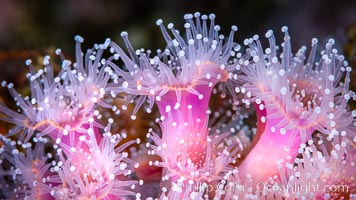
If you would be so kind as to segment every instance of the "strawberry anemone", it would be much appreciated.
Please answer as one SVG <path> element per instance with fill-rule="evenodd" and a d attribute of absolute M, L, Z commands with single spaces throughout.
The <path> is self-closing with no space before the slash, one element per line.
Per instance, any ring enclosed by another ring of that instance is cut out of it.
<path fill-rule="evenodd" d="M 234 95 L 233 83 L 236 81 L 235 64 L 231 57 L 236 55 L 238 47 L 233 41 L 234 32 L 238 29 L 234 25 L 225 43 L 225 37 L 219 33 L 220 27 L 215 24 L 215 14 L 203 15 L 199 13 L 185 15 L 185 33 L 181 35 L 171 22 L 167 27 L 173 35 L 169 34 L 161 19 L 156 21 L 162 32 L 163 36 L 167 43 L 167 47 L 162 51 L 158 50 L 158 55 L 151 58 L 151 51 L 134 50 L 130 43 L 126 31 L 121 34 L 128 50 L 129 56 L 116 43 L 110 42 L 111 50 L 116 58 L 125 64 L 122 68 L 113 62 L 108 62 L 117 75 L 114 79 L 114 83 L 109 89 L 113 95 L 123 93 L 131 95 L 127 100 L 128 104 L 136 99 L 136 104 L 132 118 L 136 118 L 135 114 L 147 99 L 149 103 L 148 112 L 156 104 L 160 113 L 160 122 L 162 134 L 161 138 L 155 133 L 149 134 L 155 143 L 152 151 L 161 156 L 162 162 L 157 162 L 159 166 L 164 167 L 164 172 L 162 180 L 177 184 L 178 181 L 185 182 L 210 181 L 216 179 L 229 169 L 228 165 L 233 162 L 238 146 L 222 147 L 228 134 L 214 135 L 210 139 L 208 126 L 209 114 L 208 105 L 213 88 L 220 82 L 223 86 Z M 203 173 L 207 178 L 201 178 Z M 229 143 L 237 143 L 235 140 Z"/>
<path fill-rule="evenodd" d="M 55 52 L 62 60 L 62 68 L 56 76 L 54 74 L 54 67 L 50 60 L 50 56 L 44 56 L 43 61 L 44 67 L 36 72 L 31 60 L 26 60 L 26 64 L 31 69 L 27 76 L 30 84 L 31 96 L 23 96 L 14 89 L 14 84 L 5 82 L 1 83 L 3 87 L 7 87 L 18 107 L 18 113 L 0 103 L 0 110 L 5 116 L 2 120 L 9 122 L 15 125 L 7 134 L 8 137 L 18 134 L 21 141 L 28 142 L 32 136 L 40 137 L 45 135 L 49 136 L 66 151 L 69 149 L 64 146 L 75 146 L 79 141 L 79 137 L 86 133 L 90 119 L 101 118 L 98 107 L 112 107 L 103 100 L 106 93 L 105 89 L 112 71 L 106 64 L 106 59 L 102 58 L 102 54 L 108 45 L 108 42 L 99 45 L 95 45 L 93 49 L 89 49 L 84 57 L 80 44 L 84 41 L 82 37 L 76 35 L 76 63 L 66 60 L 60 49 Z M 100 124 L 95 121 L 95 127 L 103 128 Z M 97 134 L 99 140 L 101 136 Z"/>
<path fill-rule="evenodd" d="M 326 134 L 329 141 L 342 132 L 350 139 L 356 135 L 351 126 L 354 117 L 348 106 L 349 100 L 356 97 L 349 89 L 350 75 L 351 69 L 343 56 L 338 54 L 337 50 L 333 48 L 334 40 L 330 39 L 325 45 L 325 49 L 320 52 L 320 60 L 316 60 L 318 39 L 312 39 L 312 47 L 308 57 L 306 47 L 302 46 L 295 55 L 292 54 L 290 38 L 287 27 L 283 27 L 284 39 L 282 45 L 282 52 L 278 55 L 273 31 L 269 30 L 266 34 L 270 46 L 264 50 L 257 35 L 244 41 L 248 45 L 247 54 L 239 62 L 243 74 L 239 79 L 244 82 L 243 86 L 251 95 L 250 102 L 255 104 L 259 126 L 253 142 L 254 145 L 246 158 L 239 167 L 240 175 L 251 177 L 254 183 L 266 181 L 279 173 L 277 165 L 286 162 L 293 162 L 297 155 L 300 145 L 309 140 L 315 131 Z M 265 170 L 259 170 L 254 166 L 263 166 Z"/>

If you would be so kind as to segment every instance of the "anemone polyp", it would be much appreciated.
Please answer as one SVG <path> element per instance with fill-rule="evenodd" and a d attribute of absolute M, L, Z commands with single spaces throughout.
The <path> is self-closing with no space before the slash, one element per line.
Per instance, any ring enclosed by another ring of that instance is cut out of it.
<path fill-rule="evenodd" d="M 259 99 L 267 110 L 267 113 L 274 113 L 275 119 L 279 116 L 283 117 L 281 124 L 286 128 L 292 126 L 301 129 L 313 128 L 313 129 L 328 134 L 329 131 L 347 126 L 352 119 L 351 114 L 346 105 L 350 99 L 354 96 L 353 92 L 349 90 L 351 68 L 342 55 L 338 55 L 338 51 L 332 48 L 335 40 L 331 39 L 326 43 L 325 48 L 321 53 L 319 61 L 315 61 L 318 40 L 315 37 L 312 41 L 312 47 L 309 57 L 306 56 L 306 47 L 302 46 L 294 56 L 291 52 L 290 36 L 288 34 L 287 27 L 283 27 L 282 30 L 285 34 L 283 46 L 283 51 L 280 56 L 281 62 L 277 59 L 277 46 L 275 43 L 275 39 L 271 30 L 266 33 L 266 37 L 269 39 L 270 47 L 265 50 L 265 55 L 257 36 L 244 42 L 249 45 L 248 54 L 252 62 L 246 62 L 247 66 L 241 68 L 245 75 L 241 76 L 241 79 L 247 82 L 245 87 L 252 92 L 252 95 Z M 310 136 L 303 132 L 301 137 L 306 138 Z M 344 82 L 339 81 L 344 77 Z M 280 110 L 276 113 L 272 110 Z"/>
<path fill-rule="evenodd" d="M 280 161 L 277 166 L 279 173 L 278 177 L 273 177 L 266 181 L 251 186 L 248 181 L 244 182 L 240 180 L 238 175 L 244 175 L 239 172 L 229 172 L 234 175 L 227 178 L 229 182 L 241 184 L 244 190 L 231 190 L 226 193 L 225 199 L 242 198 L 246 196 L 255 199 L 354 199 L 356 190 L 355 179 L 356 178 L 354 170 L 355 164 L 355 150 L 351 141 L 347 138 L 343 136 L 335 136 L 334 140 L 329 144 L 324 140 L 325 138 L 322 134 L 318 133 L 316 137 L 301 144 L 299 150 L 300 155 L 299 157 L 284 163 Z M 252 174 L 249 178 L 253 178 Z"/>
<path fill-rule="evenodd" d="M 214 185 L 215 188 L 223 175 L 233 168 L 233 163 L 236 163 L 238 155 L 237 153 L 240 149 L 241 145 L 239 139 L 229 138 L 230 132 L 222 134 L 218 132 L 208 136 L 209 131 L 207 122 L 187 121 L 176 122 L 170 113 L 161 123 L 162 135 L 162 139 L 155 133 L 150 133 L 150 138 L 154 141 L 155 145 L 151 145 L 150 154 L 159 155 L 163 161 L 151 161 L 154 165 L 163 167 L 162 181 L 167 183 L 165 185 L 168 191 L 162 191 L 162 196 L 168 196 L 168 198 L 184 198 L 188 195 L 194 195 L 194 192 L 187 187 L 178 187 L 183 185 L 206 184 Z M 205 192 L 203 188 L 198 196 L 202 196 Z M 179 110 L 176 112 L 182 116 Z M 188 118 L 192 119 L 192 113 Z M 211 196 L 213 193 L 205 195 Z"/>
<path fill-rule="evenodd" d="M 58 176 L 51 172 L 50 171 L 51 164 L 47 161 L 55 157 L 50 153 L 45 153 L 45 145 L 49 143 L 49 140 L 45 138 L 38 138 L 36 143 L 23 143 L 20 148 L 16 148 L 16 144 L 17 142 L 3 136 L 1 136 L 0 140 L 3 145 L 0 151 L 0 161 L 6 168 L 0 168 L 1 174 L 0 184 L 2 192 L 17 199 L 51 199 L 50 193 L 52 188 L 61 183 L 58 180 Z M 12 180 L 12 184 L 6 184 L 3 178 L 7 178 Z"/>
<path fill-rule="evenodd" d="M 127 191 L 127 188 L 134 187 L 136 181 L 125 180 L 125 177 L 131 174 L 131 172 L 127 166 L 133 162 L 128 159 L 128 152 L 122 151 L 135 142 L 136 141 L 131 141 L 124 144 L 119 147 L 116 147 L 122 138 L 119 134 L 111 134 L 110 130 L 111 124 L 110 122 L 105 128 L 105 132 L 100 142 L 97 141 L 93 124 L 90 125 L 87 130 L 87 135 L 81 137 L 80 139 L 82 143 L 78 143 L 76 147 L 71 147 L 71 152 L 66 155 L 60 154 L 60 161 L 55 165 L 54 169 L 59 175 L 62 184 L 52 189 L 52 195 L 57 198 L 62 199 L 70 198 L 79 199 L 112 199 L 123 198 L 128 195 L 134 195 L 134 192 Z M 80 147 L 85 144 L 89 147 L 89 149 Z"/>
<path fill-rule="evenodd" d="M 97 45 L 92 49 L 88 50 L 84 58 L 80 46 L 84 39 L 76 35 L 76 63 L 71 64 L 71 61 L 65 59 L 59 48 L 55 53 L 62 58 L 62 69 L 55 77 L 53 66 L 50 61 L 50 57 L 46 55 L 43 59 L 44 68 L 36 72 L 31 60 L 27 60 L 26 63 L 30 69 L 30 73 L 27 74 L 31 88 L 31 97 L 24 97 L 16 92 L 12 83 L 3 82 L 2 85 L 8 89 L 19 107 L 19 112 L 15 112 L 11 110 L 4 105 L 0 103 L 0 112 L 4 113 L 7 117 L 5 120 L 15 125 L 9 132 L 8 136 L 14 135 L 23 132 L 20 136 L 21 140 L 27 141 L 33 136 L 35 131 L 40 132 L 40 136 L 47 134 L 54 139 L 70 140 L 61 137 L 80 137 L 72 135 L 84 132 L 85 126 L 90 118 L 96 117 L 93 112 L 96 105 L 106 107 L 110 106 L 102 100 L 106 92 L 105 89 L 110 76 L 112 72 L 106 63 L 106 59 L 101 57 L 103 52 L 109 43 Z"/>
<path fill-rule="evenodd" d="M 150 58 L 150 52 L 145 53 L 139 50 L 135 51 L 132 47 L 128 39 L 128 35 L 125 31 L 121 35 L 124 40 L 129 53 L 129 57 L 116 43 L 111 42 L 112 51 L 116 53 L 116 58 L 121 58 L 125 66 L 126 70 L 124 70 L 113 63 L 111 65 L 118 75 L 117 85 L 109 89 L 117 93 L 124 92 L 136 96 L 140 96 L 135 109 L 135 113 L 148 96 L 151 108 L 156 99 L 157 104 L 165 98 L 178 103 L 182 104 L 185 93 L 195 95 L 204 101 L 208 101 L 213 87 L 219 82 L 227 82 L 233 75 L 235 68 L 231 56 L 237 53 L 233 50 L 238 50 L 233 41 L 234 32 L 237 31 L 237 27 L 233 26 L 226 43 L 224 43 L 224 36 L 219 34 L 220 27 L 215 24 L 215 15 L 201 15 L 195 12 L 194 16 L 190 14 L 185 15 L 185 37 L 182 36 L 172 23 L 168 24 L 168 29 L 173 33 L 173 39 L 164 26 L 161 19 L 157 20 L 156 24 L 160 27 L 164 38 L 167 42 L 167 46 L 164 51 L 158 51 L 158 55 Z M 231 84 L 225 84 L 230 87 L 230 91 L 234 91 Z M 175 97 L 165 94 L 174 93 Z M 207 24 L 210 19 L 210 25 Z"/>
<path fill-rule="evenodd" d="M 287 198 L 309 198 L 322 199 L 326 198 L 335 199 L 352 199 L 356 191 L 355 176 L 353 169 L 356 165 L 355 160 L 355 150 L 348 138 L 344 137 L 336 136 L 334 141 L 332 141 L 331 147 L 327 147 L 323 140 L 324 136 L 320 136 L 314 140 L 309 140 L 306 145 L 301 145 L 299 152 L 302 154 L 300 158 L 296 159 L 294 163 L 288 163 L 284 169 L 280 165 L 281 175 L 280 184 L 292 186 L 281 195 Z M 301 186 L 306 183 L 309 185 L 309 189 L 304 191 L 299 188 Z"/>
<path fill-rule="evenodd" d="M 271 30 L 266 33 L 270 46 L 264 51 L 257 35 L 244 41 L 249 46 L 245 59 L 238 62 L 244 67 L 240 68 L 244 74 L 239 80 L 246 81 L 244 87 L 251 93 L 256 104 L 258 121 L 265 124 L 262 129 L 257 131 L 261 135 L 256 138 L 256 144 L 247 157 L 239 167 L 240 171 L 247 174 L 254 174 L 254 181 L 266 181 L 270 177 L 278 173 L 275 167 L 280 158 L 285 161 L 292 160 L 298 155 L 299 145 L 306 142 L 315 130 L 328 135 L 329 141 L 338 133 L 343 131 L 350 137 L 355 135 L 350 126 L 353 119 L 352 114 L 348 107 L 348 102 L 355 94 L 349 90 L 351 68 L 341 55 L 333 48 L 334 40 L 330 38 L 321 54 L 321 59 L 315 63 L 317 48 L 317 39 L 312 39 L 312 48 L 308 58 L 306 54 L 306 47 L 302 46 L 294 56 L 291 52 L 291 45 L 287 27 L 281 28 L 285 34 L 282 46 L 284 51 L 280 54 L 281 62 L 277 57 L 277 46 Z M 251 171 L 255 165 L 263 165 L 271 169 L 258 173 Z M 265 160 L 265 152 L 272 159 Z M 276 155 L 272 152 L 281 152 Z M 344 77 L 344 82 L 339 81 Z"/>

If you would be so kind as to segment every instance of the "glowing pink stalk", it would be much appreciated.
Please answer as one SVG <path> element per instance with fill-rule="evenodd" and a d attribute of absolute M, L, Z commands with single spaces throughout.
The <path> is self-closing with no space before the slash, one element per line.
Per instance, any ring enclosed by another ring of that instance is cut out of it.
<path fill-rule="evenodd" d="M 177 127 L 188 127 L 188 125 L 193 126 L 198 130 L 206 130 L 199 135 L 193 132 L 197 130 L 190 130 L 182 131 L 183 135 L 185 132 L 186 134 L 191 133 L 189 137 L 193 137 L 195 139 L 201 138 L 202 141 L 206 140 L 208 132 L 207 133 L 208 110 L 208 106 L 211 92 L 212 88 L 203 85 L 194 87 L 195 91 L 199 92 L 198 96 L 187 91 L 180 91 L 180 101 L 175 101 L 176 97 L 176 91 L 171 91 L 167 92 L 164 96 L 161 97 L 160 101 L 155 101 L 158 107 L 163 120 L 162 126 L 169 126 L 173 125 Z M 167 132 L 163 133 L 163 137 L 171 138 L 179 137 L 176 133 L 172 132 L 173 133 Z M 169 118 L 171 120 L 164 120 Z"/>
<path fill-rule="evenodd" d="M 173 91 L 166 93 L 161 100 L 156 103 L 162 116 L 161 129 L 162 127 L 162 140 L 159 144 L 164 147 L 163 151 L 167 151 L 163 155 L 162 159 L 167 162 L 168 171 L 164 175 L 173 173 L 178 175 L 172 177 L 171 181 L 176 182 L 182 176 L 189 177 L 190 170 L 176 169 L 175 165 L 177 161 L 183 166 L 190 163 L 200 169 L 204 163 L 206 158 L 208 131 L 208 116 L 207 112 L 209 99 L 211 88 L 206 88 L 207 92 L 203 93 L 205 97 L 201 98 L 188 92 L 181 92 L 181 102 L 172 103 L 176 97 L 176 93 Z M 173 148 L 175 152 L 172 152 Z"/>
<path fill-rule="evenodd" d="M 298 149 L 300 148 L 300 144 L 304 143 L 306 139 L 302 140 L 300 130 L 296 128 L 289 129 L 281 128 L 278 124 L 283 121 L 283 117 L 269 119 L 268 116 L 280 111 L 273 109 L 257 110 L 258 124 L 264 124 L 264 128 L 258 128 L 257 132 L 262 133 L 256 144 L 239 167 L 239 173 L 243 175 L 241 178 L 245 179 L 249 175 L 251 176 L 253 183 L 257 183 L 261 181 L 267 181 L 271 177 L 278 175 L 279 171 L 278 166 L 286 162 L 293 162 L 294 158 L 298 155 Z M 305 129 L 306 135 L 310 136 L 313 133 L 314 129 Z M 264 169 L 262 171 L 261 168 L 255 166 L 259 166 Z"/>

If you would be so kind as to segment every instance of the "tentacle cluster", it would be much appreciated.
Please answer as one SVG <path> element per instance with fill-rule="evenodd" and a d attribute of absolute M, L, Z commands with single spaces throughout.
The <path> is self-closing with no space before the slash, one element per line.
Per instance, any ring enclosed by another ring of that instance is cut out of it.
<path fill-rule="evenodd" d="M 116 53 L 116 58 L 120 57 L 124 64 L 124 69 L 112 63 L 110 63 L 118 76 L 114 86 L 108 89 L 116 93 L 120 93 L 124 92 L 133 96 L 130 100 L 135 97 L 139 96 L 134 113 L 136 113 L 139 107 L 144 103 L 146 98 L 148 97 L 151 109 L 155 100 L 160 101 L 164 95 L 170 91 L 176 93 L 177 102 L 181 101 L 181 92 L 187 92 L 195 95 L 201 98 L 208 98 L 203 96 L 203 93 L 196 88 L 199 86 L 206 86 L 211 89 L 217 83 L 238 78 L 234 73 L 235 69 L 231 56 L 235 56 L 240 47 L 233 42 L 234 33 L 238 27 L 233 26 L 226 43 L 224 41 L 225 37 L 219 34 L 220 28 L 214 21 L 215 15 L 201 15 L 195 12 L 194 16 L 190 14 L 185 15 L 186 22 L 184 26 L 186 29 L 184 38 L 174 27 L 172 23 L 168 24 L 168 29 L 173 33 L 173 39 L 165 27 L 161 19 L 157 20 L 156 24 L 160 27 L 167 44 L 167 48 L 163 51 L 158 50 L 158 55 L 150 58 L 150 50 L 146 53 L 140 50 L 134 50 L 128 39 L 128 35 L 125 31 L 121 35 L 125 42 L 129 55 L 128 55 L 114 42 L 111 43 L 112 51 Z M 229 81 L 227 85 L 230 91 L 234 91 L 232 84 Z M 208 19 L 210 19 L 210 25 L 208 25 Z"/>
<path fill-rule="evenodd" d="M 59 199 L 101 199 L 122 198 L 128 195 L 135 195 L 134 192 L 129 191 L 129 188 L 134 188 L 137 181 L 130 181 L 125 178 L 131 174 L 131 171 L 128 166 L 132 161 L 128 159 L 128 153 L 123 151 L 129 146 L 135 142 L 135 141 L 128 142 L 118 147 L 116 147 L 122 139 L 122 136 L 110 133 L 110 128 L 113 121 L 111 118 L 108 125 L 104 130 L 103 138 L 98 142 L 95 135 L 93 123 L 87 130 L 87 136 L 80 136 L 80 142 L 74 147 L 69 147 L 72 153 L 65 155 L 60 153 L 60 160 L 54 165 L 53 170 L 58 173 L 61 180 L 61 184 L 52 190 L 52 195 Z M 81 145 L 84 144 L 89 145 L 89 151 L 84 151 Z"/>
<path fill-rule="evenodd" d="M 319 55 L 317 55 L 317 45 L 318 41 L 315 37 L 312 41 L 312 47 L 307 57 L 306 47 L 302 46 L 295 55 L 292 54 L 290 38 L 287 27 L 283 27 L 282 30 L 285 34 L 281 54 L 277 54 L 278 48 L 272 31 L 270 30 L 264 35 L 268 38 L 270 46 L 264 50 L 257 35 L 252 38 L 245 40 L 245 44 L 249 46 L 247 53 L 240 61 L 241 69 L 244 74 L 241 76 L 241 80 L 247 82 L 241 87 L 248 91 L 248 95 L 254 97 L 251 101 L 255 102 L 260 110 L 267 109 L 267 118 L 271 119 L 276 118 L 282 119 L 276 128 L 276 133 L 281 128 L 288 129 L 293 128 L 297 128 L 301 131 L 303 138 L 310 137 L 305 129 L 311 128 L 327 134 L 332 138 L 335 134 L 335 130 L 339 132 L 346 127 L 351 124 L 354 116 L 347 106 L 350 99 L 356 99 L 354 92 L 349 90 L 351 68 L 344 59 L 344 56 L 338 54 L 337 50 L 333 48 L 334 41 L 332 38 L 326 43 L 325 48 L 320 54 L 320 60 L 315 61 Z M 347 134 L 354 137 L 354 132 L 350 131 Z M 258 119 L 264 121 L 267 119 Z"/>
<path fill-rule="evenodd" d="M 3 136 L 1 136 L 1 142 L 3 145 L 0 149 L 0 160 L 1 164 L 0 173 L 0 184 L 2 191 L 0 194 L 1 198 L 13 197 L 16 199 L 36 199 L 51 198 L 51 189 L 61 182 L 58 176 L 50 171 L 51 165 L 50 160 L 54 159 L 54 154 L 45 152 L 46 144 L 48 147 L 49 140 L 45 138 L 37 138 L 34 143 L 25 143 L 17 142 Z"/>
<path fill-rule="evenodd" d="M 106 92 L 106 87 L 112 70 L 106 65 L 106 59 L 102 58 L 102 54 L 105 48 L 107 48 L 108 44 L 97 45 L 92 49 L 88 50 L 84 58 L 80 46 L 84 39 L 76 35 L 76 63 L 72 64 L 71 61 L 65 59 L 60 49 L 56 49 L 56 54 L 60 56 L 62 60 L 62 69 L 55 77 L 53 66 L 50 61 L 50 56 L 45 56 L 43 60 L 44 68 L 35 73 L 31 60 L 27 60 L 26 63 L 30 68 L 30 72 L 27 76 L 31 87 L 31 96 L 24 97 L 15 90 L 12 83 L 3 82 L 2 86 L 7 87 L 19 107 L 19 112 L 15 112 L 8 108 L 4 105 L 0 103 L 0 112 L 4 113 L 8 118 L 2 119 L 16 125 L 9 131 L 8 136 L 19 134 L 21 140 L 28 141 L 33 135 L 35 131 L 41 132 L 41 135 L 48 134 L 59 138 L 63 135 L 68 135 L 69 132 L 85 132 L 81 126 L 87 122 L 89 118 L 94 116 L 96 112 L 94 112 L 96 105 L 107 107 L 111 106 L 104 102 L 103 98 Z"/>

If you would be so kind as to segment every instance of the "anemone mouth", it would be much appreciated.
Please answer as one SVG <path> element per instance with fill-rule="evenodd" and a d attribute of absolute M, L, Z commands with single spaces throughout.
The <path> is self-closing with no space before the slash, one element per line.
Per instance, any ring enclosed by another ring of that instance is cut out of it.
<path fill-rule="evenodd" d="M 282 45 L 282 53 L 277 52 L 278 47 L 272 30 L 268 31 L 265 36 L 269 41 L 269 47 L 264 50 L 257 34 L 250 39 L 246 39 L 244 43 L 249 46 L 247 53 L 238 63 L 246 66 L 241 69 L 244 75 L 240 76 L 242 80 L 246 81 L 244 86 L 248 91 L 247 95 L 254 96 L 253 99 L 258 99 L 265 102 L 264 106 L 273 112 L 279 113 L 273 116 L 280 117 L 291 126 L 298 129 L 313 128 L 325 133 L 337 127 L 347 126 L 349 119 L 344 118 L 347 122 L 343 123 L 340 117 L 350 115 L 349 110 L 346 105 L 353 94 L 349 89 L 351 67 L 349 67 L 343 56 L 338 54 L 337 50 L 333 48 L 334 40 L 330 38 L 325 45 L 325 49 L 320 52 L 320 59 L 316 62 L 318 40 L 313 38 L 310 52 L 308 57 L 306 47 L 302 46 L 294 55 L 292 51 L 290 38 L 287 27 L 282 27 L 285 36 Z M 345 82 L 340 82 L 343 77 Z"/>
<path fill-rule="evenodd" d="M 175 157 L 176 162 L 180 163 L 179 165 L 189 164 L 193 164 L 196 169 L 201 169 L 204 165 L 206 161 L 207 153 L 207 147 L 208 143 L 205 141 L 192 139 L 194 140 L 189 140 L 186 142 L 181 141 L 178 147 L 176 147 Z M 167 155 L 165 158 L 167 161 L 171 159 Z M 173 169 L 180 170 L 175 168 L 170 168 L 171 169 Z"/>
<path fill-rule="evenodd" d="M 39 172 L 38 167 L 41 161 L 41 160 L 37 158 L 33 160 L 31 168 L 31 172 L 35 174 L 37 174 Z"/>
<path fill-rule="evenodd" d="M 165 84 L 161 86 L 162 90 L 181 91 L 187 91 L 200 85 L 206 85 L 211 88 L 218 82 L 220 81 L 225 82 L 228 80 L 228 72 L 225 70 L 221 69 L 216 65 L 218 64 L 211 62 L 207 61 L 197 66 L 198 70 L 197 74 L 190 80 L 189 79 L 191 77 L 184 77 L 180 75 L 177 78 L 177 83 L 173 84 Z M 186 81 L 187 79 L 190 81 Z"/>
<path fill-rule="evenodd" d="M 294 127 L 298 129 L 306 129 L 311 128 L 318 124 L 322 119 L 323 116 L 318 115 L 316 119 L 312 122 L 309 121 L 309 119 L 314 112 L 314 108 L 318 107 L 319 101 L 315 100 L 315 97 L 320 93 L 318 90 L 314 92 L 310 92 L 304 93 L 303 98 L 298 97 L 301 96 L 297 90 L 294 90 L 292 97 L 291 95 L 293 105 L 293 109 L 287 108 L 284 100 L 280 98 L 280 96 L 267 91 L 262 83 L 256 83 L 258 89 L 262 94 L 262 92 L 269 97 L 263 103 L 259 104 L 262 105 L 262 108 L 267 108 L 273 104 L 273 109 L 268 112 L 270 112 L 273 110 L 278 113 L 282 115 L 284 120 L 293 123 Z M 306 82 L 305 84 L 309 85 L 312 87 L 314 83 Z M 266 120 L 266 116 L 262 116 L 258 116 L 260 122 L 262 117 Z"/>
<path fill-rule="evenodd" d="M 222 173 L 227 172 L 232 168 L 232 165 L 238 156 L 237 153 L 241 145 L 236 141 L 225 140 L 225 137 L 215 136 L 209 136 L 206 140 L 190 138 L 186 141 L 181 140 L 179 144 L 174 146 L 164 143 L 160 146 L 154 148 L 158 153 L 164 163 L 161 167 L 164 167 L 168 169 L 167 175 L 175 181 L 181 177 L 185 180 L 202 181 L 201 182 L 218 180 Z M 227 148 L 224 147 L 224 143 L 232 145 Z M 154 133 L 154 142 L 158 139 Z M 156 166 L 160 166 L 157 162 Z M 223 135 L 228 135 L 228 132 Z"/>
<path fill-rule="evenodd" d="M 354 181 L 351 177 L 344 177 L 340 179 L 339 179 L 336 181 L 327 181 L 326 184 L 330 185 L 329 191 L 326 191 L 326 193 L 328 193 L 330 195 L 331 199 L 346 199 L 350 198 L 350 195 L 355 194 L 356 190 L 356 185 Z M 334 187 L 336 188 L 331 188 Z"/>
<path fill-rule="evenodd" d="M 292 80 L 294 79 L 290 80 L 290 86 L 292 89 L 292 93 L 291 95 L 294 102 L 299 102 L 302 108 L 303 106 L 304 110 L 310 111 L 314 109 L 315 107 L 319 106 L 321 102 L 320 98 L 322 98 L 322 92 L 317 87 L 316 83 L 312 81 L 308 80 Z"/>
<path fill-rule="evenodd" d="M 176 73 L 173 77 L 169 77 L 161 71 L 157 77 L 149 79 L 144 77 L 148 75 L 143 71 L 135 76 L 135 80 L 136 88 L 140 94 L 145 95 L 158 95 L 162 91 L 187 91 L 199 85 L 206 85 L 209 87 L 213 87 L 218 81 L 225 82 L 229 79 L 229 75 L 228 71 L 224 69 L 215 62 L 208 61 L 204 61 L 193 68 L 197 68 L 192 71 L 192 74 L 185 73 L 181 71 Z M 128 82 L 124 82 L 123 85 L 128 85 Z M 161 81 L 163 80 L 170 80 L 168 81 Z M 156 84 L 160 85 L 158 88 Z M 158 79 L 154 81 L 153 79 Z"/>
<path fill-rule="evenodd" d="M 59 103 L 59 108 L 54 108 L 51 104 L 47 104 L 48 100 L 47 98 L 44 102 L 45 104 L 43 107 L 42 103 L 34 106 L 34 110 L 38 110 L 36 115 L 40 115 L 41 112 L 45 112 L 46 117 L 42 117 L 42 120 L 34 121 L 28 118 L 24 119 L 24 126 L 29 129 L 42 131 L 49 127 L 55 128 L 55 129 L 63 131 L 75 131 L 79 129 L 82 125 L 87 123 L 87 119 L 93 104 L 98 100 L 94 95 L 92 99 L 83 101 L 82 103 L 78 103 L 81 102 L 75 98 L 71 96 L 64 96 Z M 47 111 L 44 110 L 44 107 L 50 109 Z M 94 90 L 94 94 L 95 92 L 98 90 Z M 55 102 L 55 100 L 52 101 Z"/>
<path fill-rule="evenodd" d="M 281 108 L 283 104 L 284 98 L 289 98 L 293 103 L 297 103 L 298 108 L 297 112 L 309 111 L 313 111 L 314 108 L 320 106 L 322 99 L 324 95 L 322 91 L 323 87 L 322 85 L 318 85 L 315 81 L 306 79 L 298 80 L 291 78 L 287 78 L 287 85 L 281 87 L 277 94 L 271 91 L 271 89 L 266 87 L 263 82 L 258 82 L 254 84 L 259 93 L 264 94 L 268 96 L 264 101 L 268 102 L 268 99 L 274 103 L 280 104 Z M 330 89 L 325 88 L 325 93 L 329 94 L 331 93 Z M 290 97 L 283 97 L 287 95 L 290 95 Z"/>
<path fill-rule="evenodd" d="M 43 120 L 39 122 L 33 123 L 30 119 L 26 118 L 24 122 L 25 127 L 32 130 L 44 131 L 45 130 L 48 128 L 53 128 L 62 131 L 78 131 L 83 125 L 87 123 L 85 115 L 81 114 L 73 118 L 66 121 L 64 120 L 58 121 L 60 122 L 49 119 Z"/>
<path fill-rule="evenodd" d="M 91 163 L 88 163 L 80 161 L 72 163 L 72 166 L 74 166 L 79 177 L 82 180 L 89 186 L 89 185 L 93 184 L 97 185 L 97 190 L 100 190 L 108 186 L 113 179 L 111 178 L 110 177 L 109 169 L 102 166 L 98 168 L 98 166 L 96 165 L 91 165 Z M 78 155 L 78 159 L 82 156 Z"/>

